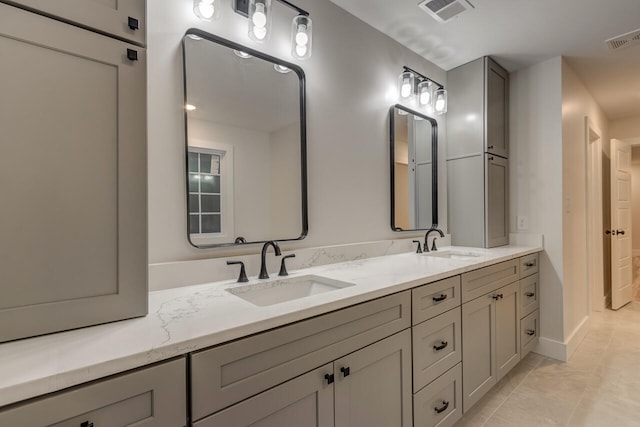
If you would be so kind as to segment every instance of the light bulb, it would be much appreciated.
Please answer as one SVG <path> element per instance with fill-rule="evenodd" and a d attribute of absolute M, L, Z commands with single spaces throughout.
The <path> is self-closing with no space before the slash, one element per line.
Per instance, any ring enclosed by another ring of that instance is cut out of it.
<path fill-rule="evenodd" d="M 260 3 L 256 3 L 256 10 L 252 16 L 252 20 L 255 26 L 258 27 L 265 27 L 267 22 L 267 21 L 264 4 Z"/>
<path fill-rule="evenodd" d="M 296 53 L 299 57 L 303 57 L 306 55 L 307 51 L 307 47 L 308 46 L 299 44 L 295 46 Z"/>
<path fill-rule="evenodd" d="M 435 94 L 434 111 L 439 115 L 443 114 L 447 112 L 447 94 L 446 90 L 442 88 L 436 91 Z"/>
<path fill-rule="evenodd" d="M 411 85 L 409 81 L 410 80 L 405 80 L 402 85 L 401 90 L 401 97 L 404 98 L 408 98 L 411 94 Z"/>
<path fill-rule="evenodd" d="M 197 17 L 208 22 L 217 18 L 216 13 L 217 11 L 214 5 L 214 0 L 194 0 L 194 12 Z"/>
<path fill-rule="evenodd" d="M 298 31 L 295 37 L 295 40 L 298 45 L 305 45 L 309 42 L 309 38 L 306 32 L 306 25 L 302 24 L 298 26 Z"/>
<path fill-rule="evenodd" d="M 436 101 L 435 107 L 436 111 L 441 111 L 444 109 L 444 105 L 445 105 L 444 99 L 440 98 Z"/>
<path fill-rule="evenodd" d="M 256 39 L 261 40 L 265 39 L 267 32 L 266 28 L 264 27 L 254 26 L 253 31 L 253 35 L 254 35 Z"/>

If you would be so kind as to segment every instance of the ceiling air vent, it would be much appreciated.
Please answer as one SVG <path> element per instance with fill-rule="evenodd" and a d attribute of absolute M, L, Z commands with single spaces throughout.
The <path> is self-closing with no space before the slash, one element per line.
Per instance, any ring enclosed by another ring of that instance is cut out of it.
<path fill-rule="evenodd" d="M 419 3 L 418 6 L 439 22 L 447 22 L 466 10 L 475 6 L 467 0 L 426 0 Z"/>
<path fill-rule="evenodd" d="M 610 51 L 616 51 L 616 50 L 640 44 L 640 29 L 606 40 L 606 43 Z"/>

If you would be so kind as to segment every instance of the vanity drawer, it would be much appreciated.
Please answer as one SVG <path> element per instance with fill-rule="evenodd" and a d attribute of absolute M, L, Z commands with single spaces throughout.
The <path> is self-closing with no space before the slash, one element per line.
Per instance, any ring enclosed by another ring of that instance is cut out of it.
<path fill-rule="evenodd" d="M 460 276 L 457 276 L 425 285 L 412 290 L 412 324 L 415 325 L 427 320 L 458 306 L 461 304 L 460 289 Z"/>
<path fill-rule="evenodd" d="M 75 388 L 14 406 L 0 412 L 0 426 L 39 427 L 43 426 L 62 427 L 75 427 L 83 425 L 108 426 L 119 426 L 132 425 L 150 427 L 178 427 L 186 425 L 186 365 L 185 358 L 176 360 Z"/>
<path fill-rule="evenodd" d="M 536 310 L 524 318 L 520 321 L 521 337 L 521 358 L 523 358 L 537 345 L 539 336 L 539 311 Z"/>
<path fill-rule="evenodd" d="M 504 262 L 462 274 L 461 278 L 462 294 L 462 302 L 464 303 L 472 300 L 513 282 L 519 280 L 519 260 L 516 259 Z"/>
<path fill-rule="evenodd" d="M 418 391 L 425 386 L 461 361 L 461 308 L 458 307 L 432 319 L 412 327 L 413 353 L 413 377 L 414 391 Z"/>
<path fill-rule="evenodd" d="M 414 427 L 446 427 L 453 426 L 462 416 L 462 365 L 458 364 L 419 392 L 414 395 Z"/>
<path fill-rule="evenodd" d="M 537 252 L 534 254 L 528 255 L 520 258 L 520 277 L 523 278 L 533 274 L 538 273 L 539 256 Z"/>
<path fill-rule="evenodd" d="M 535 274 L 520 280 L 520 314 L 522 318 L 539 308 L 539 274 Z"/>
<path fill-rule="evenodd" d="M 411 291 L 405 291 L 400 293 L 299 322 L 193 354 L 191 362 L 192 412 L 193 420 L 197 420 L 324 364 L 409 327 L 411 322 L 410 315 Z"/>

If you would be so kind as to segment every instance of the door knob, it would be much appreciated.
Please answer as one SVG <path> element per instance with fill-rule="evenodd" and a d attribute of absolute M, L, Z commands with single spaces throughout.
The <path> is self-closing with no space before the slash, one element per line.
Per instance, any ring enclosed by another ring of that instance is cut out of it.
<path fill-rule="evenodd" d="M 615 234 L 618 235 L 624 235 L 625 233 L 625 231 L 623 230 L 615 230 Z"/>
<path fill-rule="evenodd" d="M 605 230 L 605 234 L 608 235 L 614 234 L 615 233 L 610 230 Z"/>

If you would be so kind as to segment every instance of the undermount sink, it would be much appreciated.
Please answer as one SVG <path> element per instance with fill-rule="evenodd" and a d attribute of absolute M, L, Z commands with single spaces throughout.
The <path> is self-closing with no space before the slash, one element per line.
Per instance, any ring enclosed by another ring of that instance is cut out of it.
<path fill-rule="evenodd" d="M 441 251 L 424 253 L 423 255 L 433 257 L 452 259 L 466 260 L 484 256 L 487 254 L 480 252 L 469 251 L 463 250 L 447 250 Z"/>
<path fill-rule="evenodd" d="M 226 291 L 257 306 L 268 306 L 288 301 L 337 290 L 349 287 L 355 285 L 352 283 L 344 282 L 319 276 L 311 275 L 305 275 L 305 276 L 282 278 L 270 281 L 238 286 L 226 289 Z"/>

